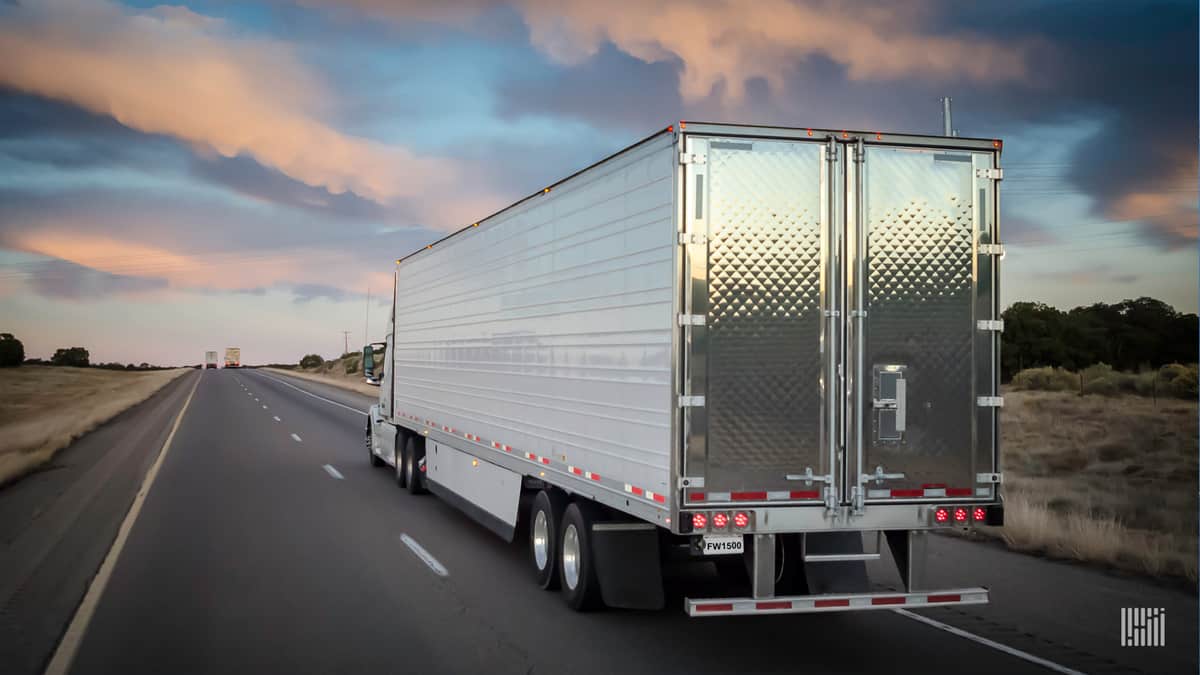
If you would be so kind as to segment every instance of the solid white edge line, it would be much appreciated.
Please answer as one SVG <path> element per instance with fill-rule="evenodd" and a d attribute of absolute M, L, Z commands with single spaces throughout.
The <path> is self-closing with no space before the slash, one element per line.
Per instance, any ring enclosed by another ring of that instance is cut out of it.
<path fill-rule="evenodd" d="M 403 543 L 423 562 L 437 575 L 443 577 L 448 577 L 450 572 L 431 554 L 426 550 L 414 539 L 405 533 L 401 533 L 400 537 Z"/>
<path fill-rule="evenodd" d="M 302 442 L 302 438 L 295 433 L 291 433 L 291 438 L 297 442 Z"/>
<path fill-rule="evenodd" d="M 342 480 L 344 477 L 338 470 L 329 464 L 325 464 L 323 468 L 330 476 L 336 479 Z"/>
<path fill-rule="evenodd" d="M 989 639 L 904 609 L 896 609 L 892 611 L 898 614 L 971 641 L 987 646 L 999 651 L 1065 675 L 1085 675 L 1084 673 Z"/>
<path fill-rule="evenodd" d="M 200 380 L 197 378 L 154 462 L 144 478 L 142 484 L 120 526 L 116 537 L 95 576 L 91 581 L 85 594 L 45 671 L 45 675 L 62 675 L 68 672 L 78 651 L 89 624 L 114 570 L 131 530 L 139 515 L 145 500 L 167 455 L 174 437 L 189 406 Z"/>
<path fill-rule="evenodd" d="M 364 416 L 369 415 L 366 412 L 323 397 L 312 393 L 275 377 L 262 373 L 258 373 L 262 376 L 294 389 L 304 394 L 320 400 L 349 410 Z"/>

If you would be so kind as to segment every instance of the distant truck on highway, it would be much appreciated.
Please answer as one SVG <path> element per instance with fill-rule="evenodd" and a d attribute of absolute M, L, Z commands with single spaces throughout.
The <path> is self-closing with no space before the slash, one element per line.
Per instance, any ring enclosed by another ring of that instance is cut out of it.
<path fill-rule="evenodd" d="M 397 483 L 415 494 L 428 489 L 509 541 L 525 527 L 532 575 L 541 588 L 560 588 L 569 607 L 660 608 L 664 603 L 662 561 L 673 559 L 714 562 L 724 592 L 684 600 L 689 616 L 824 612 L 987 603 L 986 587 L 949 587 L 924 572 L 928 532 L 1003 523 L 998 439 L 1000 330 L 998 197 L 1000 140 L 680 122 L 397 261 L 378 403 L 370 408 L 365 438 L 372 464 L 393 466 Z M 890 552 L 904 588 L 873 590 L 865 564 Z"/>
<path fill-rule="evenodd" d="M 227 347 L 225 350 L 225 355 L 224 368 L 239 368 L 241 364 L 240 361 L 240 348 L 236 347 Z"/>
<path fill-rule="evenodd" d="M 216 369 L 218 366 L 218 353 L 215 351 L 205 351 L 205 369 Z"/>

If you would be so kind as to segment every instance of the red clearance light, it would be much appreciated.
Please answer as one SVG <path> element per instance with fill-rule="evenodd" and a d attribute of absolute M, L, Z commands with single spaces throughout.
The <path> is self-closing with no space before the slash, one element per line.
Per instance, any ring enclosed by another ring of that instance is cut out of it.
<path fill-rule="evenodd" d="M 813 136 L 813 132 L 812 129 L 807 129 L 807 136 Z"/>
<path fill-rule="evenodd" d="M 957 522 L 966 522 L 968 517 L 967 509 L 963 507 L 956 507 L 954 510 L 954 520 Z"/>
<path fill-rule="evenodd" d="M 666 129 L 667 132 L 669 133 L 674 131 L 674 127 L 673 125 L 669 125 Z"/>
<path fill-rule="evenodd" d="M 980 522 L 984 521 L 986 518 L 986 510 L 982 507 L 976 507 L 973 511 L 973 516 L 975 521 Z"/>
<path fill-rule="evenodd" d="M 740 529 L 745 529 L 749 524 L 749 517 L 747 513 L 738 511 L 734 515 L 733 520 L 735 528 Z"/>
<path fill-rule="evenodd" d="M 679 123 L 680 129 L 686 129 L 686 122 L 684 121 L 680 121 Z"/>
<path fill-rule="evenodd" d="M 1003 141 L 998 139 L 993 141 L 993 147 L 997 149 L 1002 149 L 1003 145 Z"/>
<path fill-rule="evenodd" d="M 724 529 L 727 527 L 729 519 L 727 514 L 720 512 L 712 514 L 712 521 L 713 529 Z"/>
<path fill-rule="evenodd" d="M 936 523 L 944 523 L 948 521 L 949 517 L 949 511 L 944 507 L 940 507 L 935 510 L 934 516 Z"/>
<path fill-rule="evenodd" d="M 705 514 L 701 513 L 694 513 L 692 516 L 693 529 L 698 530 L 704 530 L 707 526 L 707 518 Z"/>

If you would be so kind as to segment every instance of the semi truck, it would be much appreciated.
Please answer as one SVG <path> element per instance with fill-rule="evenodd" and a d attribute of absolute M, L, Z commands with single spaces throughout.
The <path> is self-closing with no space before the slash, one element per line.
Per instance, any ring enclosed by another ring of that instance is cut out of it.
<path fill-rule="evenodd" d="M 205 351 L 205 369 L 216 369 L 218 366 L 218 353 L 215 351 Z"/>
<path fill-rule="evenodd" d="M 240 348 L 236 347 L 227 347 L 225 351 L 224 368 L 240 368 Z"/>
<path fill-rule="evenodd" d="M 541 589 L 559 588 L 569 608 L 662 608 L 664 561 L 712 562 L 723 581 L 683 603 L 690 617 L 827 612 L 987 603 L 984 586 L 944 587 L 924 573 L 929 533 L 1003 523 L 999 445 L 999 264 L 1004 250 L 998 236 L 1001 140 L 680 121 L 475 223 L 398 259 L 377 404 L 370 407 L 364 436 L 372 465 L 392 467 L 397 483 L 412 493 L 433 492 L 507 540 L 527 536 L 531 576 Z M 872 587 L 867 564 L 875 559 L 893 581 L 893 591 Z"/>

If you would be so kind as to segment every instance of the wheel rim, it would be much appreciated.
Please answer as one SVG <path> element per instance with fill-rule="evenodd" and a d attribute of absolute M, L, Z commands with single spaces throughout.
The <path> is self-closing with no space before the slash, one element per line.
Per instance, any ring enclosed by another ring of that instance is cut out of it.
<path fill-rule="evenodd" d="M 535 517 L 533 529 L 533 551 L 536 565 L 539 571 L 545 570 L 548 563 L 549 541 L 549 528 L 545 512 L 539 509 Z"/>
<path fill-rule="evenodd" d="M 569 588 L 573 589 L 577 587 L 579 579 L 580 555 L 580 544 L 577 530 L 573 524 L 566 526 L 563 537 L 563 547 L 562 564 L 564 576 L 564 580 Z"/>

